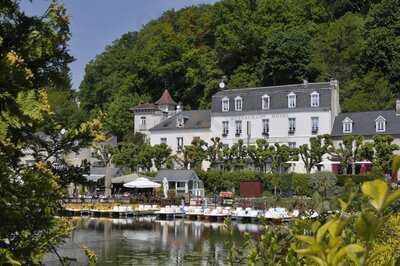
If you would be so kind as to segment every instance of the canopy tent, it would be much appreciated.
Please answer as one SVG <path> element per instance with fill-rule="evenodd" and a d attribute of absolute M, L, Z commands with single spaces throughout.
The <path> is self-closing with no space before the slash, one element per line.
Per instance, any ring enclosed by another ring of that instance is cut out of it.
<path fill-rule="evenodd" d="M 149 177 L 135 173 L 131 173 L 133 174 L 130 174 L 122 176 L 112 178 L 112 184 L 123 184 L 131 182 L 138 179 L 139 178 L 145 178 L 147 179 Z"/>
<path fill-rule="evenodd" d="M 123 186 L 129 188 L 159 188 L 161 185 L 159 183 L 153 182 L 149 180 L 146 178 L 140 177 L 135 180 L 124 184 Z"/>

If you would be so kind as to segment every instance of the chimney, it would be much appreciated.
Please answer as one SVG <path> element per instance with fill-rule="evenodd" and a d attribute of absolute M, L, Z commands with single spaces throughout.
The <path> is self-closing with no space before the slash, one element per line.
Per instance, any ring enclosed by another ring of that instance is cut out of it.
<path fill-rule="evenodd" d="M 397 98 L 396 103 L 395 112 L 396 110 L 396 115 L 399 116 L 400 116 L 400 98 Z"/>
<path fill-rule="evenodd" d="M 303 85 L 306 86 L 308 85 L 308 80 L 304 79 L 303 81 Z"/>
<path fill-rule="evenodd" d="M 182 109 L 182 102 L 179 102 L 176 108 L 176 112 L 178 113 L 182 111 L 183 107 Z"/>

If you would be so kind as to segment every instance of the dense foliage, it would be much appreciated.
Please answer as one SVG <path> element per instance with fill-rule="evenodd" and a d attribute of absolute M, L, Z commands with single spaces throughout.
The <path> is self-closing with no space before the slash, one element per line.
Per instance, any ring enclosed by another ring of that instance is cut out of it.
<path fill-rule="evenodd" d="M 73 95 L 69 89 L 68 66 L 72 59 L 68 52 L 69 28 L 69 19 L 63 6 L 53 2 L 42 16 L 32 17 L 26 15 L 19 7 L 19 1 L 5 0 L 0 5 L 0 175 L 0 265 L 39 265 L 44 254 L 55 249 L 55 245 L 68 233 L 68 223 L 54 217 L 60 207 L 60 201 L 63 195 L 63 186 L 73 181 L 77 182 L 82 178 L 83 170 L 78 166 L 70 165 L 63 155 L 74 152 L 87 145 L 96 137 L 101 124 L 99 120 L 81 123 Z M 21 160 L 24 156 L 32 161 L 28 164 L 22 164 Z"/>
<path fill-rule="evenodd" d="M 399 93 L 400 45 L 399 19 L 400 7 L 398 0 L 339 1 L 251 0 L 224 0 L 215 4 L 190 7 L 176 11 L 167 11 L 158 19 L 147 24 L 138 32 L 127 33 L 117 40 L 87 65 L 84 79 L 80 86 L 80 95 L 83 108 L 89 113 L 93 108 L 107 108 L 121 92 L 127 97 L 146 96 L 153 100 L 157 99 L 165 88 L 169 88 L 173 97 L 191 108 L 206 108 L 210 106 L 210 97 L 218 88 L 218 83 L 222 76 L 226 76 L 229 88 L 252 86 L 290 84 L 306 79 L 310 81 L 324 81 L 334 78 L 340 80 L 342 111 L 359 111 L 392 108 L 395 94 Z"/>
<path fill-rule="evenodd" d="M 327 216 L 319 216 L 316 221 L 309 219 L 298 219 L 287 226 L 280 226 L 271 227 L 267 222 L 260 236 L 245 235 L 245 240 L 241 242 L 233 241 L 233 228 L 231 223 L 228 219 L 225 224 L 231 237 L 226 243 L 228 253 L 225 259 L 227 265 L 313 265 L 328 266 L 351 265 L 398 265 L 400 260 L 398 244 L 400 240 L 398 232 L 399 215 L 393 211 L 393 207 L 397 205 L 400 197 L 400 190 L 391 191 L 387 183 L 381 180 L 377 180 L 364 182 L 360 188 L 335 199 L 340 207 L 336 212 L 332 212 Z"/>

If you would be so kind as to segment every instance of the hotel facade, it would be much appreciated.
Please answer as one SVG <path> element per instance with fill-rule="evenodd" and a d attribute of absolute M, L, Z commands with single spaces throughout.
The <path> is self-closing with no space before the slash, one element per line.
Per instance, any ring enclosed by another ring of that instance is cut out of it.
<path fill-rule="evenodd" d="M 238 89 L 223 89 L 212 96 L 211 110 L 196 110 L 188 111 L 182 110 L 182 104 L 174 101 L 167 89 L 158 101 L 152 104 L 142 104 L 131 109 L 134 113 L 134 123 L 135 131 L 145 134 L 151 145 L 165 143 L 177 154 L 187 145 L 191 144 L 193 138 L 199 137 L 210 144 L 212 138 L 218 137 L 224 145 L 232 145 L 240 140 L 246 145 L 254 145 L 257 139 L 264 138 L 271 144 L 279 143 L 293 147 L 298 147 L 304 144 L 309 144 L 310 138 L 320 135 L 331 134 L 335 146 L 339 144 L 346 135 L 354 134 L 361 135 L 369 142 L 375 134 L 388 134 L 394 136 L 394 143 L 400 144 L 400 100 L 396 100 L 396 108 L 391 110 L 349 113 L 341 113 L 339 98 L 339 84 L 337 80 L 327 82 L 311 83 L 304 81 L 300 84 Z M 300 162 L 291 169 L 297 172 L 305 172 L 304 166 Z"/>

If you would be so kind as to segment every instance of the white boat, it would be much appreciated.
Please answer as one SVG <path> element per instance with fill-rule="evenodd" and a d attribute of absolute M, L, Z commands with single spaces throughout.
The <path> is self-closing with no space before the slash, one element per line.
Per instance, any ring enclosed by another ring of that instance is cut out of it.
<path fill-rule="evenodd" d="M 260 211 L 249 207 L 244 209 L 240 207 L 237 207 L 233 212 L 232 217 L 233 219 L 242 220 L 246 219 L 249 220 L 254 220 L 258 218 L 260 214 Z"/>
<path fill-rule="evenodd" d="M 290 220 L 299 216 L 299 211 L 297 210 L 292 211 L 294 212 L 288 212 L 285 208 L 277 207 L 275 208 L 271 208 L 266 211 L 264 215 L 265 218 L 271 220 L 285 221 Z"/>
<path fill-rule="evenodd" d="M 189 206 L 185 212 L 186 217 L 191 218 L 198 218 L 202 216 L 203 216 L 204 212 L 203 208 L 198 206 Z"/>
<path fill-rule="evenodd" d="M 185 213 L 184 214 L 184 210 L 182 207 L 171 205 L 173 206 L 168 205 L 155 212 L 159 218 L 172 218 L 183 217 Z"/>
<path fill-rule="evenodd" d="M 219 207 L 219 206 L 206 212 L 205 210 L 204 212 L 204 216 L 207 218 L 221 219 L 227 217 L 229 217 L 231 214 L 229 210 L 230 209 L 224 209 L 223 207 Z"/>

